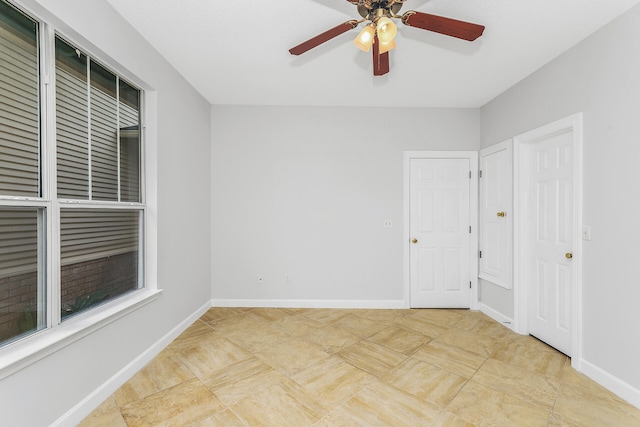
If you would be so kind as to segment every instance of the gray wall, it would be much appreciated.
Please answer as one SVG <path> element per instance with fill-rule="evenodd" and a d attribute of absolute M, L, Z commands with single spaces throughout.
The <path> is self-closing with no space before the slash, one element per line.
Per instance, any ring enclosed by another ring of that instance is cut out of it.
<path fill-rule="evenodd" d="M 388 306 L 404 299 L 403 268 L 403 150 L 477 150 L 479 146 L 479 109 L 397 109 L 298 107 L 231 107 L 215 106 L 212 110 L 212 293 L 214 300 L 248 300 L 265 305 L 290 301 L 349 306 L 369 303 Z M 392 219 L 393 228 L 383 228 L 384 219 Z M 291 274 L 291 284 L 284 284 L 284 274 Z M 264 275 L 264 284 L 257 284 L 258 275 Z"/>
<path fill-rule="evenodd" d="M 150 144 L 157 147 L 157 178 L 151 175 L 150 186 L 157 187 L 157 209 L 152 209 L 150 217 L 158 223 L 157 246 L 158 270 L 151 278 L 157 277 L 158 288 L 164 290 L 159 299 L 12 375 L 0 381 L 0 424 L 10 426 L 44 426 L 52 423 L 106 382 L 119 371 L 210 300 L 210 119 L 210 105 L 103 0 L 59 0 L 54 2 L 42 0 L 24 0 L 24 4 L 47 18 L 58 20 L 64 33 L 79 42 L 85 39 L 89 48 L 102 61 L 114 60 L 146 83 L 157 95 L 157 130 L 147 129 Z M 152 136 L 157 133 L 157 143 Z"/>
<path fill-rule="evenodd" d="M 583 326 L 584 360 L 640 390 L 640 370 L 637 366 L 640 356 L 640 312 L 638 304 L 640 297 L 639 276 L 640 232 L 637 215 L 640 210 L 640 182 L 637 172 L 640 155 L 640 39 L 636 33 L 640 23 L 640 5 L 628 12 L 482 108 L 482 148 L 577 112 L 584 112 L 584 184 L 583 224 L 592 227 L 592 241 L 584 241 L 583 280 Z M 512 296 L 509 292 L 492 290 L 482 292 L 484 303 L 508 314 L 513 310 Z"/>

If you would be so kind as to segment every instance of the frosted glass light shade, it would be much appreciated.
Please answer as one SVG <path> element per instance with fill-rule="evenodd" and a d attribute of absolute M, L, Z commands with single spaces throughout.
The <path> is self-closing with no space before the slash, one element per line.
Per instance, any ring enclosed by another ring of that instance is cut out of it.
<path fill-rule="evenodd" d="M 365 52 L 369 52 L 371 48 L 375 34 L 375 30 L 373 24 L 369 24 L 360 32 L 354 41 L 355 46 L 359 49 Z"/>
<path fill-rule="evenodd" d="M 394 38 L 390 41 L 385 43 L 379 40 L 379 53 L 384 53 L 396 48 L 396 44 Z"/>
<path fill-rule="evenodd" d="M 397 33 L 397 28 L 395 24 L 387 17 L 382 16 L 376 23 L 377 27 L 377 35 L 379 40 L 383 43 L 387 43 L 393 40 Z"/>

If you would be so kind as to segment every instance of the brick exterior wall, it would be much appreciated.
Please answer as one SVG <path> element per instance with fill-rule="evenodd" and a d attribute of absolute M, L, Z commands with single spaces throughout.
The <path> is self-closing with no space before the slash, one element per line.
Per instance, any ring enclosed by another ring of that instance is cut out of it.
<path fill-rule="evenodd" d="M 138 268 L 138 255 L 136 251 L 68 265 L 61 267 L 61 287 L 62 313 L 63 317 L 75 313 L 74 306 L 83 301 L 78 298 L 88 298 L 93 294 L 103 298 L 101 301 L 112 299 L 129 291 L 137 288 Z M 20 323 L 25 320 L 25 309 L 31 310 L 35 322 L 37 313 L 37 276 L 36 271 L 3 278 L 0 278 L 0 342 L 1 342 L 26 332 Z"/>
<path fill-rule="evenodd" d="M 37 302 L 36 298 L 37 286 L 37 271 L 30 272 L 2 278 L 0 280 L 0 342 L 13 337 L 21 333 L 20 328 L 20 320 L 25 319 L 25 308 L 33 311 L 37 309 Z M 36 313 L 33 313 L 35 321 Z"/>

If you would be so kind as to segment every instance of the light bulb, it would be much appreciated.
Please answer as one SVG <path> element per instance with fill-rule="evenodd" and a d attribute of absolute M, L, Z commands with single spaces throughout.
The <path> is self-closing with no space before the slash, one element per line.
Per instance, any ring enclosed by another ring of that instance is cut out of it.
<path fill-rule="evenodd" d="M 379 40 L 383 43 L 387 43 L 393 40 L 397 32 L 397 27 L 388 17 L 384 16 L 377 20 L 376 25 L 377 33 Z"/>
<path fill-rule="evenodd" d="M 359 49 L 365 52 L 369 52 L 374 39 L 375 31 L 373 24 L 369 24 L 360 32 L 354 41 L 355 46 Z"/>
<path fill-rule="evenodd" d="M 379 44 L 379 53 L 383 53 L 387 52 L 396 48 L 396 44 L 394 38 L 390 41 L 385 43 L 379 40 L 378 38 Z"/>

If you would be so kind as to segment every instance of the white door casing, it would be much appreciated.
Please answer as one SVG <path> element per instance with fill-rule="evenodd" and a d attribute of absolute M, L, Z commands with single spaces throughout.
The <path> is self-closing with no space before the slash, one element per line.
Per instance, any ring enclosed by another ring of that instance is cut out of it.
<path fill-rule="evenodd" d="M 479 243 L 480 247 L 479 276 L 482 279 L 510 290 L 513 282 L 512 271 L 513 234 L 512 225 L 513 221 L 512 198 L 513 189 L 512 158 L 512 139 L 484 149 L 480 151 L 479 228 Z"/>
<path fill-rule="evenodd" d="M 477 153 L 459 152 L 447 153 L 405 153 L 405 211 L 406 225 L 405 256 L 409 289 L 409 307 L 430 308 L 476 307 L 477 303 L 477 226 Z"/>
<path fill-rule="evenodd" d="M 516 172 L 514 200 L 515 210 L 515 277 L 514 296 L 515 308 L 514 319 L 517 332 L 533 335 L 572 357 L 572 364 L 578 371 L 581 352 L 581 225 L 581 194 L 582 171 L 581 158 L 582 136 L 582 116 L 577 114 L 515 137 L 514 151 L 517 165 Z"/>

